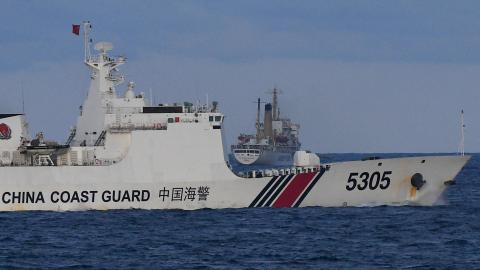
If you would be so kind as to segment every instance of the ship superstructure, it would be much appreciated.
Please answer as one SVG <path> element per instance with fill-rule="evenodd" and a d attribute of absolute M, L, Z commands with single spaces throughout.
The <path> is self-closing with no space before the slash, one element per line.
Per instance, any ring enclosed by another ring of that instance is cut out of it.
<path fill-rule="evenodd" d="M 259 164 L 277 166 L 292 166 L 294 153 L 299 150 L 301 145 L 299 141 L 299 125 L 292 122 L 289 118 L 280 118 L 280 109 L 278 105 L 278 98 L 279 90 L 275 87 L 272 91 L 272 103 L 265 104 L 264 109 L 264 121 L 260 123 L 261 113 L 261 101 L 259 98 L 257 102 L 256 134 L 240 134 L 237 144 L 231 146 L 232 153 L 237 161 L 244 165 Z"/>
<path fill-rule="evenodd" d="M 194 105 L 188 102 L 152 106 L 141 92 L 135 93 L 134 82 L 129 82 L 122 95 L 117 90 L 124 80 L 118 69 L 127 58 L 110 56 L 113 45 L 107 42 L 96 43 L 97 55 L 90 55 L 88 34 L 91 27 L 87 21 L 84 25 L 85 35 L 85 63 L 91 72 L 88 95 L 82 105 L 76 126 L 71 131 L 66 143 L 57 143 L 46 139 L 48 133 L 39 132 L 32 140 L 29 136 L 27 123 L 24 114 L 0 114 L 0 211 L 41 210 L 59 211 L 95 209 L 99 210 L 139 208 L 144 209 L 178 209 L 264 207 L 337 206 L 393 204 L 411 204 L 433 205 L 468 160 L 469 156 L 443 156 L 384 159 L 322 164 L 315 154 L 297 151 L 295 167 L 278 170 L 253 171 L 241 176 L 234 173 L 224 159 L 222 131 L 224 118 L 215 101 L 210 105 Z M 277 107 L 272 106 L 262 127 L 257 119 L 258 129 L 256 137 L 273 141 L 278 146 L 285 135 L 295 138 L 295 129 L 285 121 L 280 120 Z M 285 122 L 289 132 L 283 133 Z"/>
<path fill-rule="evenodd" d="M 20 132 L 12 132 L 18 137 L 2 143 L 8 143 L 8 147 L 3 149 L 3 157 L 0 162 L 14 166 L 35 166 L 39 165 L 62 166 L 97 166 L 114 164 L 124 159 L 130 147 L 132 134 L 136 131 L 166 131 L 181 126 L 206 125 L 215 129 L 220 129 L 224 116 L 217 111 L 217 104 L 196 106 L 188 102 L 150 106 L 143 92 L 135 93 L 135 82 L 128 82 L 127 87 L 122 95 L 118 94 L 117 87 L 124 82 L 124 76 L 119 73 L 119 66 L 126 64 L 126 56 L 112 57 L 107 53 L 114 48 L 110 42 L 99 42 L 94 46 L 98 54 L 93 56 L 87 44 L 84 63 L 90 70 L 90 85 L 86 99 L 81 106 L 76 126 L 71 131 L 70 135 L 65 144 L 45 141 L 43 133 L 39 133 L 34 140 L 29 140 L 27 125 L 23 114 L 6 115 L 2 117 L 10 119 L 12 128 Z M 88 22 L 84 24 L 85 38 L 89 42 L 88 30 L 92 28 Z"/>

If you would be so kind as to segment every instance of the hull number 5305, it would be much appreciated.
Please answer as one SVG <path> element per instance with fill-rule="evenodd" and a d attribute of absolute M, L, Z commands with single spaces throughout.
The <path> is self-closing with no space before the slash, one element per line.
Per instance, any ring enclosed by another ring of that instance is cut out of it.
<path fill-rule="evenodd" d="M 350 175 L 347 181 L 346 190 L 351 191 L 355 189 L 362 190 L 368 189 L 367 187 L 371 190 L 375 190 L 378 188 L 382 189 L 386 189 L 389 187 L 391 180 L 389 177 L 392 173 L 392 171 L 384 171 L 383 173 L 376 171 L 372 173 L 366 172 L 359 173 L 355 172 L 350 173 Z"/>

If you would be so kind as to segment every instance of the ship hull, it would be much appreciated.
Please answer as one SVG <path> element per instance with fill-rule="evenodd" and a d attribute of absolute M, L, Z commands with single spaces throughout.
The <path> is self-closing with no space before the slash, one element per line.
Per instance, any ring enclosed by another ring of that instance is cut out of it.
<path fill-rule="evenodd" d="M 441 199 L 442 194 L 470 157 L 448 156 L 432 156 L 334 163 L 323 167 L 316 172 L 259 178 L 240 178 L 232 174 L 214 176 L 210 179 L 187 179 L 183 181 L 171 181 L 161 175 L 146 174 L 140 170 L 124 173 L 134 168 L 120 168 L 124 165 L 100 167 L 79 167 L 0 168 L 0 174 L 2 181 L 0 185 L 0 211 L 41 210 L 62 211 L 124 209 L 178 209 L 191 210 L 205 208 L 280 207 L 332 206 L 397 205 L 407 204 L 424 205 L 433 205 Z M 426 183 L 419 189 L 412 186 L 411 179 L 414 174 L 421 174 Z"/>

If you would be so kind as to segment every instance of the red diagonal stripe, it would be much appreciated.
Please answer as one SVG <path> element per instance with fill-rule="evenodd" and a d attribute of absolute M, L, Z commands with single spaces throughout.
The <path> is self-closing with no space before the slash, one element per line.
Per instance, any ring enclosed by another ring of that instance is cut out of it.
<path fill-rule="evenodd" d="M 283 192 L 279 195 L 278 199 L 273 203 L 272 207 L 276 208 L 285 207 L 291 207 L 293 204 L 305 189 L 312 180 L 316 173 L 303 173 L 296 175 L 294 179 L 290 182 Z"/>

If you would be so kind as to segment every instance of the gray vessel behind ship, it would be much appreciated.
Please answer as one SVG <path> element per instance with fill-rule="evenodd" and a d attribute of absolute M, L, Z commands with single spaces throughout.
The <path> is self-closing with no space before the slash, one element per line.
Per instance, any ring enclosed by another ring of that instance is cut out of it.
<path fill-rule="evenodd" d="M 265 104 L 264 117 L 263 123 L 260 122 L 260 116 L 261 102 L 258 98 L 257 107 L 256 134 L 240 134 L 237 144 L 231 146 L 232 153 L 237 161 L 244 165 L 259 165 L 292 166 L 294 153 L 299 150 L 301 145 L 298 138 L 299 134 L 299 125 L 294 123 L 289 118 L 281 118 L 278 103 L 278 96 L 279 92 L 275 87 L 272 92 L 273 96 L 272 103 Z"/>

